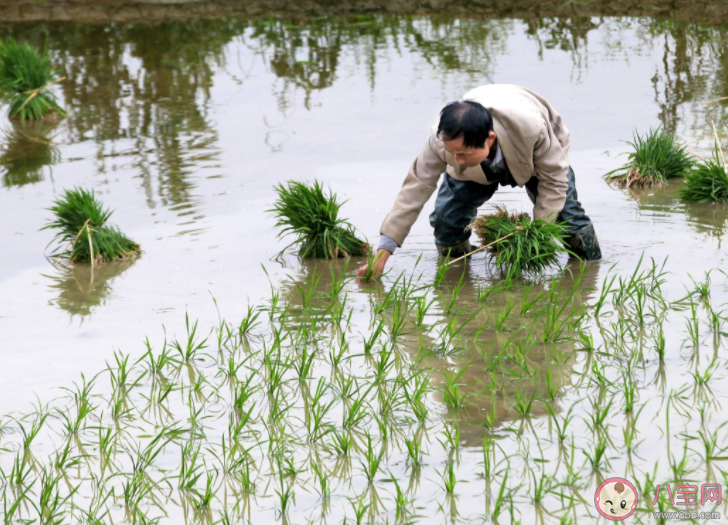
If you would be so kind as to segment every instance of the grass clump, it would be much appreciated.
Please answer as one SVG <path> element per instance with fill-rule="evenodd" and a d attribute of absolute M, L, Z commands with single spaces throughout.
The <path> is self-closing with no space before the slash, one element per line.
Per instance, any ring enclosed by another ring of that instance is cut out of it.
<path fill-rule="evenodd" d="M 319 182 L 315 181 L 313 186 L 297 181 L 290 181 L 275 187 L 278 197 L 271 211 L 277 219 L 276 226 L 283 228 L 279 236 L 294 235 L 296 240 L 292 243 L 299 245 L 299 255 L 304 258 L 335 258 L 356 255 L 366 255 L 369 251 L 369 245 L 357 237 L 355 230 L 347 220 L 339 218 L 339 212 L 343 203 L 338 202 L 336 194 L 331 193 L 327 195 Z"/>
<path fill-rule="evenodd" d="M 51 84 L 58 81 L 52 78 L 52 67 L 50 57 L 26 43 L 20 43 L 10 39 L 0 42 L 0 89 L 4 101 L 9 104 L 9 117 L 24 120 L 34 120 L 66 114 L 56 102 L 56 96 L 46 88 Z"/>
<path fill-rule="evenodd" d="M 140 253 L 140 246 L 121 232 L 117 227 L 106 224 L 113 212 L 104 208 L 101 202 L 97 200 L 94 192 L 79 188 L 64 191 L 61 197 L 55 200 L 54 205 L 48 209 L 55 214 L 55 219 L 51 220 L 43 229 L 55 229 L 57 233 L 54 239 L 63 247 L 52 255 L 68 258 L 70 262 L 89 262 L 96 264 L 107 261 L 121 260 L 138 257 Z"/>
<path fill-rule="evenodd" d="M 728 202 L 728 175 L 724 166 L 719 159 L 717 146 L 712 158 L 697 164 L 686 177 L 685 185 L 679 189 L 679 194 L 684 200 L 696 202 Z"/>
<path fill-rule="evenodd" d="M 685 175 L 694 166 L 694 160 L 684 149 L 676 143 L 674 134 L 666 133 L 659 127 L 641 136 L 635 131 L 633 141 L 628 142 L 635 150 L 628 155 L 628 162 L 621 167 L 611 171 L 604 176 L 607 181 L 623 188 L 638 187 L 650 187 L 659 186 L 667 183 L 668 179 Z"/>
<path fill-rule="evenodd" d="M 556 265 L 558 253 L 567 251 L 564 244 L 566 225 L 542 220 L 532 220 L 527 213 L 510 212 L 503 206 L 497 206 L 494 214 L 478 216 L 470 226 L 479 237 L 484 246 L 509 235 L 509 237 L 498 242 L 487 248 L 492 261 L 499 270 L 508 275 L 536 274 Z"/>

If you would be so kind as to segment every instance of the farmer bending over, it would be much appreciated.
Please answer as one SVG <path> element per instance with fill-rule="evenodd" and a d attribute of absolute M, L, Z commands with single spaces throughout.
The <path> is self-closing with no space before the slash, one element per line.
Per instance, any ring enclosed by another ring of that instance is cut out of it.
<path fill-rule="evenodd" d="M 422 151 L 412 164 L 391 210 L 381 226 L 377 261 L 372 269 L 375 275 L 383 273 L 388 258 L 405 240 L 424 205 L 435 190 L 440 176 L 444 174 L 430 219 L 434 232 L 436 246 L 440 254 L 455 257 L 472 251 L 468 226 L 476 216 L 478 208 L 491 198 L 499 186 L 524 187 L 534 206 L 533 219 L 556 220 L 567 225 L 567 241 L 571 251 L 581 258 L 589 261 L 600 260 L 601 252 L 593 225 L 578 200 L 574 173 L 569 163 L 570 134 L 560 117 L 547 101 L 531 91 L 517 86 L 493 84 L 476 88 L 465 95 L 462 101 L 450 103 L 441 111 L 439 125 L 434 128 Z M 359 275 L 364 277 L 367 267 L 359 268 Z"/>

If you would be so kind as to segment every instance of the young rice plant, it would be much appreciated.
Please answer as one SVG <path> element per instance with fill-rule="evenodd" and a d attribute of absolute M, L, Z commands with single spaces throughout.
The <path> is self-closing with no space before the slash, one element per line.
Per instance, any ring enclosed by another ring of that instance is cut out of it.
<path fill-rule="evenodd" d="M 527 213 L 520 214 L 508 211 L 504 206 L 496 206 L 495 213 L 477 217 L 471 225 L 484 245 L 494 243 L 488 249 L 491 259 L 499 270 L 508 275 L 536 274 L 557 264 L 558 253 L 567 251 L 564 246 L 566 225 L 540 220 L 532 220 Z M 506 239 L 495 242 L 509 235 Z"/>
<path fill-rule="evenodd" d="M 684 200 L 696 202 L 728 202 L 728 175 L 725 168 L 719 158 L 718 146 L 717 145 L 712 159 L 697 164 L 686 177 L 685 184 L 679 190 L 680 195 Z"/>
<path fill-rule="evenodd" d="M 347 257 L 353 255 L 366 255 L 369 251 L 369 245 L 357 237 L 355 230 L 348 221 L 339 217 L 339 212 L 343 203 L 338 202 L 336 194 L 324 192 L 323 186 L 316 180 L 312 186 L 298 181 L 290 181 L 286 184 L 280 184 L 275 189 L 279 196 L 270 212 L 277 218 L 276 226 L 283 228 L 279 236 L 293 235 L 299 248 L 299 255 L 304 258 L 330 258 Z"/>
<path fill-rule="evenodd" d="M 670 133 L 666 133 L 658 127 L 641 136 L 635 130 L 633 142 L 628 142 L 635 150 L 629 153 L 627 163 L 605 175 L 607 182 L 612 183 L 624 188 L 635 187 L 648 187 L 659 186 L 667 183 L 668 179 L 686 175 L 695 163 L 692 157 L 680 146 L 676 143 L 675 136 Z"/>
<path fill-rule="evenodd" d="M 102 203 L 96 199 L 95 193 L 81 188 L 66 189 L 62 196 L 55 201 L 53 207 L 47 208 L 55 214 L 55 219 L 51 220 L 43 229 L 52 229 L 57 231 L 54 239 L 62 247 L 52 255 L 68 258 L 70 262 L 90 262 L 94 264 L 106 261 L 121 260 L 140 256 L 140 246 L 121 232 L 116 226 L 105 225 L 113 212 L 104 208 Z"/>
<path fill-rule="evenodd" d="M 9 117 L 24 120 L 34 120 L 66 114 L 56 103 L 55 95 L 46 88 L 57 80 L 52 78 L 52 65 L 49 57 L 26 43 L 20 43 L 10 39 L 0 42 L 0 88 L 4 102 L 9 103 Z"/>

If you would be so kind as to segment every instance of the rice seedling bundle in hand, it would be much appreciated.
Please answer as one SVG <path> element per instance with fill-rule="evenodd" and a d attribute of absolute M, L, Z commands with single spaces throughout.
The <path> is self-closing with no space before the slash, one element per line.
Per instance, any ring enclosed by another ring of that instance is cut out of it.
<path fill-rule="evenodd" d="M 56 97 L 48 88 L 51 84 L 60 80 L 53 78 L 51 60 L 46 54 L 42 54 L 27 43 L 19 43 L 11 39 L 0 41 L 0 89 L 3 101 L 9 104 L 9 117 L 23 120 L 30 119 L 40 119 L 66 114 L 56 102 Z"/>
<path fill-rule="evenodd" d="M 693 158 L 680 146 L 676 142 L 674 134 L 664 132 L 659 126 L 641 137 L 635 130 L 633 142 L 628 142 L 635 150 L 628 155 L 628 162 L 621 167 L 610 172 L 605 175 L 607 182 L 615 184 L 620 187 L 650 187 L 659 186 L 667 183 L 668 179 L 686 175 L 694 164 Z"/>
<path fill-rule="evenodd" d="M 121 232 L 117 227 L 106 224 L 113 212 L 104 208 L 101 202 L 97 200 L 93 191 L 88 191 L 82 188 L 66 189 L 62 196 L 55 201 L 53 207 L 47 208 L 55 214 L 55 219 L 51 220 L 43 229 L 58 230 L 54 239 L 60 246 L 59 250 L 52 255 L 66 257 L 71 262 L 89 262 L 96 264 L 107 261 L 121 260 L 138 257 L 140 253 L 140 246 Z"/>
<path fill-rule="evenodd" d="M 324 192 L 323 186 L 315 180 L 313 186 L 297 181 L 290 181 L 275 187 L 278 198 L 270 211 L 277 219 L 276 227 L 283 227 L 279 237 L 290 235 L 296 236 L 293 244 L 298 244 L 300 256 L 306 258 L 335 258 L 356 255 L 366 255 L 369 251 L 369 245 L 358 237 L 354 228 L 348 221 L 339 217 L 339 212 L 343 203 L 338 202 L 336 194 Z"/>
<path fill-rule="evenodd" d="M 542 220 L 532 220 L 527 213 L 510 212 L 503 206 L 496 206 L 495 213 L 476 217 L 470 227 L 477 234 L 484 246 L 495 243 L 487 249 L 495 266 L 506 275 L 517 276 L 524 274 L 537 274 L 550 267 L 556 266 L 558 262 L 558 253 L 567 251 L 564 245 L 566 225 Z M 509 235 L 509 237 L 498 242 L 495 241 Z"/>
<path fill-rule="evenodd" d="M 718 146 L 717 146 L 712 158 L 697 164 L 686 177 L 685 185 L 678 190 L 682 198 L 688 201 L 699 202 L 724 202 L 728 203 L 728 176 L 725 167 L 719 158 Z"/>

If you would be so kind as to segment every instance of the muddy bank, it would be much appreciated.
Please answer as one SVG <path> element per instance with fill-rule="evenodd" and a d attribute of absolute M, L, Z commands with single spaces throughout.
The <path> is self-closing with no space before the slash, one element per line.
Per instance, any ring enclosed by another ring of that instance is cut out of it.
<path fill-rule="evenodd" d="M 72 20 L 79 22 L 178 20 L 196 18 L 215 18 L 220 17 L 249 18 L 267 16 L 313 17 L 327 15 L 347 15 L 379 13 L 395 14 L 530 18 L 538 17 L 611 16 L 644 16 L 672 18 L 679 21 L 718 24 L 728 23 L 728 3 L 723 0 L 653 0 L 649 2 L 630 0 L 570 0 L 566 2 L 562 0 L 478 0 L 474 1 L 456 0 L 370 0 L 343 2 L 331 0 L 307 0 L 302 2 L 287 0 L 219 0 L 215 1 L 183 0 L 0 0 L 0 21 Z"/>

